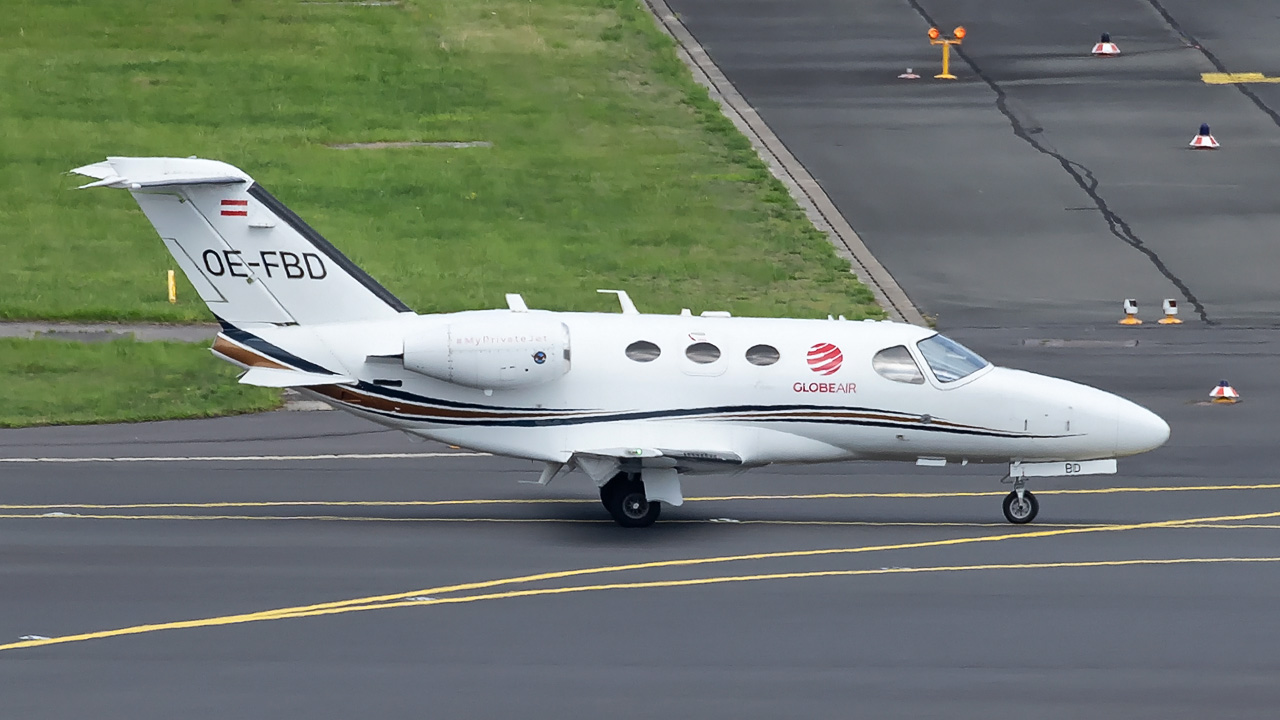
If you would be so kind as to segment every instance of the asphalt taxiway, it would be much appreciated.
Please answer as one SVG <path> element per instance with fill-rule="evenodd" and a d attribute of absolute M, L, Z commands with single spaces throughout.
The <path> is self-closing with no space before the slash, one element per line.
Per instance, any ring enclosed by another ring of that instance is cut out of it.
<path fill-rule="evenodd" d="M 1280 71 L 1280 55 L 1252 41 L 1280 29 L 1264 4 L 1171 2 L 676 1 L 671 4 L 729 77 L 812 173 L 914 300 L 952 335 L 1000 364 L 1061 376 L 1118 392 L 1162 414 L 1174 430 L 1166 448 L 1120 462 L 1120 475 L 1037 481 L 1042 513 L 1032 527 L 1002 522 L 1000 468 L 869 464 L 776 468 L 688 482 L 690 501 L 644 532 L 614 527 L 580 474 L 536 488 L 531 464 L 418 443 L 338 413 L 283 413 L 195 422 L 0 431 L 0 695 L 6 717 L 113 717 L 701 717 L 1192 718 L 1269 717 L 1280 704 L 1275 605 L 1280 593 L 1280 490 L 1277 465 L 1276 295 L 1270 284 L 1275 206 L 1268 182 L 1276 125 L 1246 92 L 1198 81 L 1216 60 L 1182 42 L 1191 36 L 1231 71 Z M 930 21 L 970 27 L 956 85 L 896 80 L 907 65 L 922 71 L 937 51 L 919 47 Z M 1120 298 L 1186 297 L 1174 278 L 1200 303 L 1184 302 L 1185 326 L 1116 328 Z M 1181 149 L 1200 121 L 1212 122 L 1225 148 L 1215 155 Z M 1246 398 L 1234 407 L 1207 404 L 1208 389 L 1228 377 Z M 1105 29 L 1127 54 L 1113 61 L 1081 56 Z M 1270 108 L 1277 88 L 1250 89 Z"/>
<path fill-rule="evenodd" d="M 1280 73 L 1280 50 L 1269 39 L 1280 33 L 1280 19 L 1267 3 L 1134 0 L 980 2 L 972 0 L 789 0 L 672 0 L 669 5 L 728 78 L 820 183 L 859 235 L 922 310 L 946 326 L 1007 326 L 1016 321 L 1094 323 L 1117 312 L 1122 298 L 1136 298 L 1153 312 L 1163 298 L 1180 299 L 1184 315 L 1227 324 L 1275 326 L 1280 308 L 1273 277 L 1280 255 L 1270 158 L 1280 149 L 1280 85 L 1208 85 L 1201 78 L 1208 71 Z M 925 34 L 933 23 L 948 32 L 959 24 L 969 29 L 952 67 L 958 81 L 935 80 L 941 54 Z M 1186 146 L 1202 123 L 1208 123 L 1224 146 L 1217 152 L 1190 151 Z M 1101 60 L 1088 53 L 1103 31 L 1110 33 L 1124 54 Z M 923 78 L 897 79 L 909 66 Z"/>
<path fill-rule="evenodd" d="M 614 527 L 580 474 L 544 488 L 517 483 L 537 476 L 532 464 L 423 444 L 336 412 L 280 413 L 205 421 L 7 431 L 0 436 L 4 497 L 0 507 L 0 694 L 13 717 L 303 717 L 428 715 L 434 717 L 692 716 L 1063 717 L 1257 717 L 1277 706 L 1274 604 L 1280 589 L 1280 481 L 1274 476 L 1277 380 L 1269 369 L 1280 335 L 1248 333 L 1220 348 L 1221 329 L 1151 328 L 1140 332 L 1107 329 L 1065 338 L 1020 330 L 973 330 L 954 333 L 996 361 L 1117 390 L 1163 414 L 1174 428 L 1169 447 L 1121 462 L 1121 475 L 1037 482 L 1042 515 L 1027 528 L 1002 522 L 998 467 L 928 468 L 887 464 L 776 468 L 688 482 L 689 502 L 643 532 Z M 1203 403 L 1214 378 L 1200 366 L 1209 341 L 1248 397 L 1230 407 Z"/>

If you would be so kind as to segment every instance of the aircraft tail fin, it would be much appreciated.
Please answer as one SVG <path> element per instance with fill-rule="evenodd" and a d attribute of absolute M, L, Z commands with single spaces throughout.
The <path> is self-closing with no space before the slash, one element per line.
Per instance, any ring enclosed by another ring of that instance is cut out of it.
<path fill-rule="evenodd" d="M 72 172 L 97 179 L 81 187 L 111 187 L 129 190 L 201 297 L 216 316 L 231 324 L 265 323 L 300 324 L 377 320 L 412 311 L 244 172 L 228 164 L 208 159 L 111 157 L 105 161 L 77 168 Z"/>

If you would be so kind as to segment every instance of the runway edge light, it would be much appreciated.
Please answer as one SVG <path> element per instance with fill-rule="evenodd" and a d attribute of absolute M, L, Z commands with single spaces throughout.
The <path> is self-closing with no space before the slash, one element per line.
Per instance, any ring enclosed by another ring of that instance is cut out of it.
<path fill-rule="evenodd" d="M 897 76 L 900 79 L 919 79 L 921 76 L 915 73 L 912 68 L 907 68 L 905 72 Z"/>
<path fill-rule="evenodd" d="M 1201 125 L 1198 133 L 1188 145 L 1194 149 L 1215 149 L 1219 147 L 1219 143 L 1211 133 L 1209 125 L 1206 123 Z"/>
<path fill-rule="evenodd" d="M 1096 57 L 1111 57 L 1120 55 L 1120 51 L 1117 45 L 1111 41 L 1109 33 L 1102 33 L 1100 41 L 1094 45 L 1091 54 Z"/>
<path fill-rule="evenodd" d="M 1231 386 L 1227 380 L 1222 380 L 1217 387 L 1212 390 L 1210 396 L 1213 403 L 1231 404 L 1239 402 L 1240 397 L 1237 391 Z"/>
<path fill-rule="evenodd" d="M 1176 299 L 1165 299 L 1163 302 L 1163 309 L 1166 316 L 1157 322 L 1160 324 L 1166 325 L 1177 324 L 1181 324 L 1184 322 L 1175 316 L 1179 313 Z"/>
<path fill-rule="evenodd" d="M 1126 316 L 1118 322 L 1122 325 L 1139 325 L 1143 322 L 1136 317 L 1137 309 L 1137 303 L 1135 299 L 1125 299 L 1123 302 L 1123 309 Z"/>

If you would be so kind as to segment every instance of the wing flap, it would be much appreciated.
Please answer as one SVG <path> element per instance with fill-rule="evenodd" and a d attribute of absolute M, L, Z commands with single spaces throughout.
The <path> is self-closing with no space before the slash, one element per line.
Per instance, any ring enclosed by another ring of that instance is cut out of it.
<path fill-rule="evenodd" d="M 683 449 L 628 447 L 572 451 L 574 455 L 581 455 L 620 459 L 649 459 L 666 458 L 677 461 L 685 461 L 703 463 L 717 463 L 735 465 L 741 465 L 744 461 L 736 453 L 720 450 Z"/>

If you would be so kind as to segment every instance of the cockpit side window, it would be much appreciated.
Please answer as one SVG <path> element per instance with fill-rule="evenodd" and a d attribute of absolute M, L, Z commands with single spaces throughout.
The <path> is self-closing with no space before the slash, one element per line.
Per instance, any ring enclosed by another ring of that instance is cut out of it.
<path fill-rule="evenodd" d="M 916 362 L 909 351 L 905 346 L 900 345 L 881 350 L 874 355 L 872 361 L 873 369 L 882 376 L 893 381 L 914 384 L 923 384 L 925 379 Z"/>
<path fill-rule="evenodd" d="M 917 346 L 938 381 L 944 383 L 954 382 L 970 375 L 990 364 L 984 359 L 958 343 L 939 334 L 918 342 Z"/>

